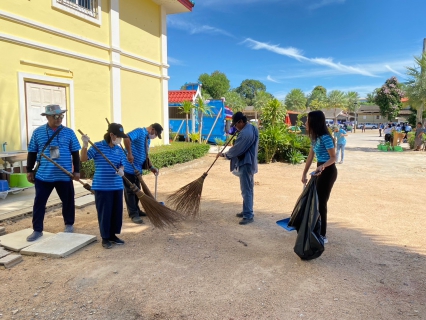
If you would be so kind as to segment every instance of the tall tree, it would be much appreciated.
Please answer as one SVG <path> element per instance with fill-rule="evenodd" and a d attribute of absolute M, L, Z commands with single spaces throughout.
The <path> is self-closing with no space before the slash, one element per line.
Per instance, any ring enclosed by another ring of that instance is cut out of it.
<path fill-rule="evenodd" d="M 366 102 L 370 104 L 375 104 L 375 99 L 376 91 L 371 92 L 373 93 L 368 93 L 366 97 Z"/>
<path fill-rule="evenodd" d="M 275 99 L 270 100 L 268 104 L 263 108 L 260 118 L 262 125 L 266 128 L 270 126 L 280 125 L 284 124 L 284 122 L 286 111 L 285 107 L 282 102 L 277 99 L 273 98 Z"/>
<path fill-rule="evenodd" d="M 196 101 L 196 105 L 199 117 L 199 143 L 202 143 L 202 135 L 203 123 L 203 119 L 204 115 L 209 116 L 212 114 L 211 108 L 206 102 L 205 98 L 203 97 L 198 97 Z"/>
<path fill-rule="evenodd" d="M 356 113 L 359 105 L 359 100 L 360 98 L 358 93 L 353 91 L 351 91 L 346 93 L 346 104 L 345 109 L 350 112 Z"/>
<path fill-rule="evenodd" d="M 337 123 L 337 109 L 344 109 L 347 105 L 347 100 L 344 92 L 338 90 L 334 90 L 330 92 L 329 92 L 327 96 L 327 101 L 328 109 L 333 109 L 334 123 Z"/>
<path fill-rule="evenodd" d="M 396 117 L 402 107 L 401 99 L 404 95 L 403 91 L 399 88 L 401 87 L 396 77 L 392 77 L 387 79 L 385 83 L 378 91 L 375 97 L 375 103 L 380 107 L 380 111 L 382 115 L 387 117 L 389 121 L 390 120 Z"/>
<path fill-rule="evenodd" d="M 186 115 L 186 141 L 189 141 L 189 115 L 193 109 L 194 107 L 194 106 L 191 101 L 184 101 L 181 107 L 179 107 L 180 111 Z"/>
<path fill-rule="evenodd" d="M 321 110 L 327 108 L 327 91 L 324 87 L 320 86 L 316 86 L 308 96 L 307 102 L 306 106 L 307 106 L 308 111 Z"/>
<path fill-rule="evenodd" d="M 246 107 L 246 104 L 244 100 L 236 91 L 233 90 L 226 92 L 224 96 L 226 101 L 226 105 L 230 107 L 234 113 L 239 111 L 243 111 Z"/>
<path fill-rule="evenodd" d="M 210 75 L 204 73 L 199 76 L 198 81 L 202 83 L 202 89 L 212 97 L 212 99 L 219 99 L 225 95 L 225 93 L 229 91 L 230 87 L 230 82 L 226 75 L 219 71 L 215 71 Z"/>
<path fill-rule="evenodd" d="M 409 78 L 405 86 L 405 92 L 406 96 L 409 100 L 410 105 L 417 110 L 417 115 L 416 122 L 422 122 L 424 106 L 426 103 L 426 53 L 423 53 L 423 55 L 415 58 L 415 67 L 407 67 L 407 74 Z"/>
<path fill-rule="evenodd" d="M 256 111 L 261 111 L 273 98 L 273 96 L 269 93 L 265 91 L 257 91 L 253 100 L 252 106 L 253 104 L 253 106 Z"/>
<path fill-rule="evenodd" d="M 258 91 L 266 91 L 266 86 L 261 82 L 257 80 L 247 79 L 243 81 L 239 87 L 237 87 L 235 91 L 241 95 L 246 102 L 248 106 L 252 106 L 254 101 L 255 96 Z"/>
<path fill-rule="evenodd" d="M 285 105 L 288 110 L 301 111 L 305 111 L 306 107 L 307 99 L 304 93 L 301 89 L 293 89 L 286 95 L 285 100 Z"/>

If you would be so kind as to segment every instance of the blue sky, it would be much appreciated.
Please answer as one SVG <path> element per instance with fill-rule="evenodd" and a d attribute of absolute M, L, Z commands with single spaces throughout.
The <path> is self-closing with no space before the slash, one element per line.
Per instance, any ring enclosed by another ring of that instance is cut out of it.
<path fill-rule="evenodd" d="M 405 77 L 406 67 L 415 65 L 413 56 L 421 54 L 426 33 L 425 23 L 426 11 L 426 0 L 196 0 L 193 12 L 168 16 L 168 57 L 170 82 L 169 90 L 179 89 L 186 82 L 195 82 L 202 73 L 211 73 L 218 70 L 226 74 L 233 88 L 238 87 L 244 79 L 255 79 L 264 83 L 268 91 L 281 100 L 292 88 L 299 88 L 308 93 L 317 85 L 322 85 L 328 90 L 356 91 L 363 97 L 382 85 L 387 78 L 396 75 L 401 82 Z"/>

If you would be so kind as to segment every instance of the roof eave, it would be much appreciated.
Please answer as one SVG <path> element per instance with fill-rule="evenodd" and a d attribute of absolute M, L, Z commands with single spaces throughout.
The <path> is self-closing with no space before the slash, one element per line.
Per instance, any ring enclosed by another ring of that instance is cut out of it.
<path fill-rule="evenodd" d="M 194 5 L 190 0 L 151 0 L 155 3 L 165 8 L 166 14 L 174 14 L 179 13 L 192 12 L 192 7 L 193 9 Z"/>

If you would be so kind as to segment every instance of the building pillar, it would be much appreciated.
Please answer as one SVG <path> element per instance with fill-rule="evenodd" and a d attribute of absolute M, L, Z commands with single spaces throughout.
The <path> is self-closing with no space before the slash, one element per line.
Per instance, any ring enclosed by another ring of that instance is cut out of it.
<path fill-rule="evenodd" d="M 111 0 L 110 15 L 110 45 L 111 49 L 110 59 L 111 65 L 110 69 L 111 77 L 111 106 L 112 122 L 118 123 L 122 123 L 121 96 L 121 71 L 120 67 L 121 63 L 120 35 L 119 0 Z"/>
<path fill-rule="evenodd" d="M 163 120 L 163 144 L 169 144 L 169 118 L 168 95 L 168 82 L 169 78 L 168 73 L 168 68 L 169 66 L 167 62 L 167 14 L 164 6 L 161 6 L 161 76 L 162 74 L 161 83 L 162 100 Z"/>

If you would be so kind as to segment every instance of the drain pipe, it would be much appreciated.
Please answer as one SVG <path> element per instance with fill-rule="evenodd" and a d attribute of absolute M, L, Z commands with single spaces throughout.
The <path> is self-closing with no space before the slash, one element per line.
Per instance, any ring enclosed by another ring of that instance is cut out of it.
<path fill-rule="evenodd" d="M 7 142 L 4 142 L 2 146 L 3 153 L 4 152 L 6 152 L 6 148 Z"/>

